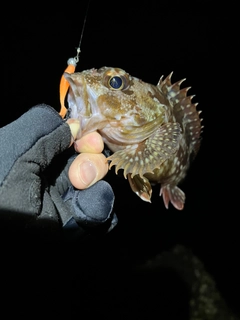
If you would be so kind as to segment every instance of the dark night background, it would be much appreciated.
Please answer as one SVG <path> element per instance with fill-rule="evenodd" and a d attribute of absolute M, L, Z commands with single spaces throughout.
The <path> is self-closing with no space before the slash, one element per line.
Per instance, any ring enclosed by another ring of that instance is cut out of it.
<path fill-rule="evenodd" d="M 77 71 L 105 66 L 121 67 L 132 75 L 151 83 L 156 84 L 162 74 L 166 76 L 173 70 L 173 81 L 185 78 L 184 86 L 192 86 L 190 93 L 196 95 L 194 101 L 199 103 L 198 109 L 202 111 L 204 129 L 202 144 L 198 155 L 181 187 L 186 194 L 186 203 L 183 211 L 177 211 L 171 206 L 167 211 L 159 195 L 159 185 L 153 189 L 152 204 L 145 203 L 132 193 L 127 181 L 120 176 L 115 176 L 112 169 L 105 179 L 110 181 L 116 196 L 115 211 L 119 219 L 118 226 L 110 233 L 95 240 L 87 241 L 83 244 L 76 242 L 69 244 L 55 243 L 30 245 L 21 249 L 17 243 L 8 250 L 8 243 L 2 243 L 2 259 L 8 272 L 6 276 L 9 292 L 4 294 L 16 307 L 20 315 L 23 311 L 22 300 L 17 301 L 23 289 L 28 292 L 24 303 L 26 310 L 31 304 L 45 314 L 44 306 L 50 306 L 49 315 L 57 316 L 63 314 L 70 318 L 74 315 L 80 316 L 83 303 L 88 314 L 94 313 L 94 309 L 99 309 L 99 315 L 116 319 L 128 319 L 128 309 L 124 317 L 121 304 L 124 296 L 134 299 L 129 292 L 134 284 L 134 266 L 150 259 L 177 244 L 181 244 L 191 249 L 196 256 L 204 263 L 207 270 L 214 278 L 218 288 L 227 303 L 235 312 L 239 312 L 239 266 L 238 258 L 239 227 L 237 221 L 238 213 L 231 203 L 235 200 L 228 196 L 226 177 L 229 174 L 224 152 L 220 153 L 220 124 L 225 123 L 224 96 L 217 84 L 220 73 L 225 71 L 225 63 L 223 58 L 220 72 L 215 73 L 216 60 L 223 46 L 224 28 L 228 17 L 210 14 L 204 7 L 204 2 L 196 2 L 194 7 L 181 5 L 178 1 L 176 5 L 158 1 L 147 1 L 134 6 L 131 2 L 118 4 L 108 1 L 91 1 L 81 47 L 80 60 L 77 67 Z M 4 80 L 3 99 L 0 125 L 2 126 L 16 119 L 31 107 L 39 103 L 46 103 L 59 110 L 59 81 L 69 57 L 75 56 L 82 28 L 87 1 L 81 1 L 83 7 L 74 9 L 71 15 L 64 11 L 37 13 L 37 9 L 33 15 L 17 15 L 6 19 L 4 39 Z M 157 289 L 147 284 L 146 297 Z M 114 299 L 120 301 L 118 306 L 111 307 Z M 161 282 L 157 279 L 152 282 L 161 287 Z M 179 309 L 166 300 L 169 307 Z M 222 101 L 219 97 L 215 90 L 220 90 Z M 179 313 L 177 319 L 187 319 Z M 180 299 L 171 297 L 178 304 Z M 94 299 L 93 306 L 88 302 Z M 45 292 L 42 297 L 41 290 Z"/>

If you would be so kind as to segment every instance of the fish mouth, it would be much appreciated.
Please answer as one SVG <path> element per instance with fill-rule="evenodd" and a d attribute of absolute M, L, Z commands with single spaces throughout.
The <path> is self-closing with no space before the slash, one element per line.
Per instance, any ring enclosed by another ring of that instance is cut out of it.
<path fill-rule="evenodd" d="M 68 108 L 70 117 L 80 120 L 81 131 L 80 135 L 82 135 L 99 129 L 99 124 L 101 115 L 99 113 L 97 105 L 97 95 L 92 88 L 88 86 L 84 77 L 80 74 L 70 74 L 65 72 L 64 75 L 65 79 L 69 82 L 69 90 L 68 94 L 67 99 Z"/>
<path fill-rule="evenodd" d="M 84 115 L 86 116 L 90 116 L 89 111 L 88 113 L 89 108 L 88 103 L 88 97 L 86 88 L 86 84 L 83 78 L 84 77 L 79 76 L 76 78 L 75 74 L 70 74 L 65 72 L 64 75 L 65 78 L 68 82 L 70 86 L 69 85 L 69 90 L 67 98 L 68 107 L 70 116 L 71 118 L 75 118 L 79 119 L 81 115 L 82 116 Z"/>

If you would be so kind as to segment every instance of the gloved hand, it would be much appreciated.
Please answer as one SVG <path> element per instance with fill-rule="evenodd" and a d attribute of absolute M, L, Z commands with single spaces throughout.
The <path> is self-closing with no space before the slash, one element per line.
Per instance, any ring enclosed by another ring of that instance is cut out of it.
<path fill-rule="evenodd" d="M 93 233 L 110 231 L 117 223 L 117 218 L 113 212 L 114 196 L 112 189 L 106 181 L 102 180 L 83 190 L 79 190 L 73 187 L 69 179 L 68 172 L 70 167 L 77 155 L 73 148 L 68 148 L 73 141 L 73 139 L 69 125 L 63 121 L 56 111 L 47 105 L 38 105 L 27 112 L 15 121 L 0 129 L 0 223 L 3 228 L 34 231 L 41 234 L 65 231 L 71 235 L 84 235 Z"/>

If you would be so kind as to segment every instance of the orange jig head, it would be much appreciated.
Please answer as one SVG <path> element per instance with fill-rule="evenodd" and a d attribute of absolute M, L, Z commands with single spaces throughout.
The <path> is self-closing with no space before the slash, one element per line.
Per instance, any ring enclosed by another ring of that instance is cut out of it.
<path fill-rule="evenodd" d="M 67 111 L 67 109 L 65 106 L 65 98 L 67 94 L 69 88 L 69 84 L 67 80 L 65 78 L 63 74 L 60 81 L 60 100 L 61 108 L 59 113 L 62 118 L 64 119 L 66 115 Z M 75 72 L 76 67 L 78 60 L 76 57 L 74 58 L 70 58 L 67 63 L 68 63 L 68 67 L 65 70 L 65 72 L 70 73 L 70 74 Z"/>

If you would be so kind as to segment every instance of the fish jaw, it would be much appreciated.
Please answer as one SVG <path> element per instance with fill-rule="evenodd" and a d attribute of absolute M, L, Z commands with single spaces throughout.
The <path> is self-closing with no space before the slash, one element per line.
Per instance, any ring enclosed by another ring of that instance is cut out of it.
<path fill-rule="evenodd" d="M 77 138 L 79 138 L 84 135 L 90 132 L 98 130 L 102 127 L 106 126 L 106 122 L 100 112 L 97 103 L 97 93 L 90 87 L 92 86 L 87 85 L 85 77 L 79 73 L 72 74 L 64 73 L 65 78 L 70 84 L 68 96 L 68 105 L 70 117 L 80 120 L 80 124 L 81 130 Z"/>
<path fill-rule="evenodd" d="M 73 80 L 73 75 L 65 72 L 64 75 L 65 79 L 69 82 L 70 85 L 68 97 L 68 107 L 71 114 L 71 117 L 75 118 L 79 118 L 78 119 L 87 113 L 86 111 L 88 102 L 88 100 L 85 82 L 83 78 L 82 77 L 78 77 L 78 81 L 77 82 Z"/>

